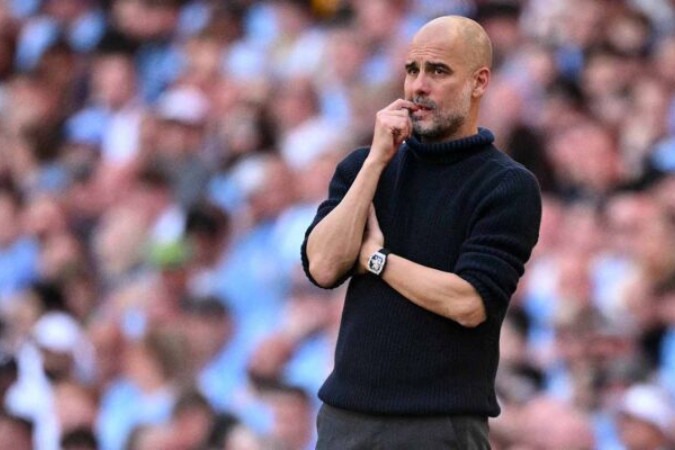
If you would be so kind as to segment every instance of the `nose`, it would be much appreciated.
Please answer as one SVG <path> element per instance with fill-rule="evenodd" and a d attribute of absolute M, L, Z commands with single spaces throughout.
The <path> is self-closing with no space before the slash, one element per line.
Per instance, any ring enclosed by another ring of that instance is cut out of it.
<path fill-rule="evenodd" d="M 429 79 L 424 72 L 425 71 L 421 71 L 413 78 L 411 87 L 412 91 L 415 96 L 425 96 L 429 94 L 430 88 L 429 83 Z"/>

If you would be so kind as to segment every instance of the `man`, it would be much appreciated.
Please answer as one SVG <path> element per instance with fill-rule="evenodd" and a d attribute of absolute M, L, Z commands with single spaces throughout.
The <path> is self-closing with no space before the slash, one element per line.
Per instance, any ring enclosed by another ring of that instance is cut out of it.
<path fill-rule="evenodd" d="M 334 369 L 318 393 L 324 403 L 318 416 L 318 449 L 489 448 L 487 418 L 500 412 L 494 389 L 500 327 L 510 299 L 538 237 L 541 209 L 540 193 L 534 176 L 494 147 L 492 132 L 477 127 L 478 108 L 490 78 L 491 44 L 483 28 L 468 18 L 449 16 L 430 21 L 414 36 L 405 65 L 404 99 L 398 99 L 377 113 L 372 147 L 357 150 L 340 163 L 330 184 L 329 198 L 321 204 L 302 247 L 303 264 L 310 279 L 322 287 L 334 287 L 350 277 L 336 351 Z"/>

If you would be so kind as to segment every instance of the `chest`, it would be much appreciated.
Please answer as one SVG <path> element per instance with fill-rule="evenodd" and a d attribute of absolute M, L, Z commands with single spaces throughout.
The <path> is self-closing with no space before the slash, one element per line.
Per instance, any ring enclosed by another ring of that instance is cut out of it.
<path fill-rule="evenodd" d="M 471 191 L 475 175 L 471 164 L 442 165 L 421 163 L 409 157 L 383 176 L 375 198 L 375 206 L 379 222 L 385 237 L 385 244 L 393 251 L 418 263 L 444 270 L 451 270 L 460 252 L 462 244 L 471 231 L 472 216 L 475 209 L 475 201 Z"/>

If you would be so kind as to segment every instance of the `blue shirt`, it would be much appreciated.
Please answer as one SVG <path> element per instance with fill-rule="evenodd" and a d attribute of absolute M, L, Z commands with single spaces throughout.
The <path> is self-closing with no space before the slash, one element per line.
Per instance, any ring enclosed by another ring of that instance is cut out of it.
<path fill-rule="evenodd" d="M 13 294 L 28 286 L 33 281 L 38 278 L 37 267 L 39 255 L 39 247 L 36 241 L 32 239 L 24 237 L 16 240 L 12 244 L 5 248 L 0 248 L 0 303 L 5 302 Z"/>

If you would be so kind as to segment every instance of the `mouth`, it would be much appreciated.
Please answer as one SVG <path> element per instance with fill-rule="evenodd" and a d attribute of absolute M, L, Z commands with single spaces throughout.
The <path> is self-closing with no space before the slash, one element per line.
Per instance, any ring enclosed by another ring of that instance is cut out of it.
<path fill-rule="evenodd" d="M 414 118 L 418 119 L 429 114 L 429 112 L 433 110 L 433 108 L 429 106 L 425 105 L 416 104 L 416 109 L 412 112 L 411 117 Z"/>
<path fill-rule="evenodd" d="M 433 109 L 431 106 L 420 104 L 416 104 L 417 110 L 418 111 L 429 111 Z"/>
<path fill-rule="evenodd" d="M 411 112 L 423 115 L 435 109 L 436 107 L 435 103 L 429 99 L 419 97 L 417 98 L 413 98 L 412 100 L 416 108 Z"/>

